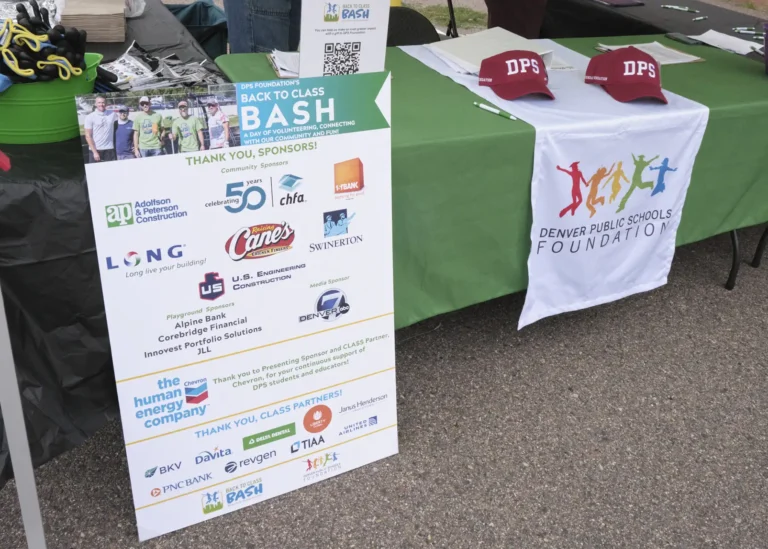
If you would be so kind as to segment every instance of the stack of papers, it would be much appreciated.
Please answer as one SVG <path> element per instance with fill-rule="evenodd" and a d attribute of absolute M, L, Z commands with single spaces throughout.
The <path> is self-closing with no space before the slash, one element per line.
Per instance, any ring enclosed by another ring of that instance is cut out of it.
<path fill-rule="evenodd" d="M 598 44 L 597 49 L 603 52 L 611 51 L 632 46 L 650 55 L 661 65 L 668 65 L 704 61 L 699 57 L 690 55 L 666 46 L 658 42 L 651 43 L 622 45 L 615 45 L 611 46 L 602 44 Z"/>
<path fill-rule="evenodd" d="M 743 55 L 746 55 L 755 51 L 762 54 L 763 45 L 747 40 L 735 37 L 712 30 L 710 30 L 699 36 L 690 36 L 690 38 L 697 40 L 701 42 L 720 49 Z"/>
<path fill-rule="evenodd" d="M 61 24 L 67 28 L 74 27 L 81 30 L 86 30 L 88 34 L 88 42 L 125 42 L 125 0 L 67 0 L 61 18 Z"/>
<path fill-rule="evenodd" d="M 540 54 L 547 68 L 551 67 L 553 60 L 552 49 L 524 38 L 498 27 L 494 27 L 481 32 L 435 43 L 424 45 L 428 49 L 454 70 L 459 73 L 477 75 L 483 59 L 511 50 L 519 50 L 530 51 Z"/>
<path fill-rule="evenodd" d="M 272 53 L 267 55 L 267 57 L 276 73 L 279 78 L 298 78 L 299 74 L 299 64 L 300 56 L 299 52 L 284 52 L 274 49 Z"/>

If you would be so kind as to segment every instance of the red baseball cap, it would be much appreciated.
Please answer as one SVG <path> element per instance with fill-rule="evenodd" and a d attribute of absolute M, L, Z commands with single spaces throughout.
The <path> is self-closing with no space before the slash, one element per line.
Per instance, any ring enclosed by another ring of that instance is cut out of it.
<path fill-rule="evenodd" d="M 666 104 L 668 101 L 662 92 L 661 83 L 661 72 L 658 62 L 650 55 L 634 47 L 630 46 L 612 51 L 593 57 L 590 61 L 586 71 L 585 83 L 599 84 L 617 101 L 626 102 L 641 98 L 655 98 Z"/>
<path fill-rule="evenodd" d="M 542 94 L 554 100 L 554 96 L 547 86 L 548 78 L 546 67 L 542 59 L 537 53 L 520 50 L 512 50 L 482 60 L 479 75 L 479 85 L 488 86 L 501 98 L 507 100 L 513 100 L 528 94 Z"/>

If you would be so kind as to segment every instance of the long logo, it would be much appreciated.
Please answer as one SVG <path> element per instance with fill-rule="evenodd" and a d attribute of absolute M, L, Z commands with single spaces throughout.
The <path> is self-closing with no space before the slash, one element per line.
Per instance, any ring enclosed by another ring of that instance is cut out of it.
<path fill-rule="evenodd" d="M 239 229 L 234 235 L 227 240 L 225 248 L 230 258 L 235 261 L 239 261 L 243 259 L 255 259 L 269 256 L 289 250 L 295 238 L 295 232 L 286 221 L 280 224 L 267 223 Z"/>

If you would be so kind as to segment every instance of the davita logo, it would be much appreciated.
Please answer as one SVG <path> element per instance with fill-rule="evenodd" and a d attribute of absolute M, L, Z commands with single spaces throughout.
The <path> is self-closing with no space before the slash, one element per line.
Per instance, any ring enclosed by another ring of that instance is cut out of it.
<path fill-rule="evenodd" d="M 332 411 L 328 406 L 321 404 L 309 409 L 305 415 L 303 422 L 305 430 L 310 433 L 321 433 L 330 424 L 332 417 Z"/>
<path fill-rule="evenodd" d="M 199 284 L 199 296 L 201 299 L 213 301 L 225 294 L 224 280 L 219 276 L 218 272 L 212 272 L 204 274 L 204 281 Z"/>
<path fill-rule="evenodd" d="M 187 404 L 198 404 L 208 399 L 208 395 L 207 378 L 203 378 L 201 379 L 184 383 L 185 389 L 185 396 Z"/>
<path fill-rule="evenodd" d="M 334 321 L 343 315 L 349 312 L 350 306 L 344 293 L 338 289 L 332 289 L 324 292 L 317 300 L 315 306 L 315 313 L 299 316 L 299 322 L 303 322 L 319 318 L 329 322 Z"/>
<path fill-rule="evenodd" d="M 195 457 L 195 463 L 198 465 L 216 460 L 217 459 L 228 456 L 232 453 L 230 449 L 219 449 L 218 447 L 213 450 L 213 452 L 207 451 L 202 452 Z"/>
<path fill-rule="evenodd" d="M 268 223 L 240 229 L 226 241 L 225 248 L 230 258 L 235 261 L 239 261 L 243 259 L 255 259 L 270 256 L 282 252 L 290 250 L 296 234 L 286 221 L 280 224 Z"/>
<path fill-rule="evenodd" d="M 209 514 L 221 510 L 224 505 L 220 490 L 212 492 L 205 492 L 202 494 L 201 501 L 202 509 L 204 514 Z"/>

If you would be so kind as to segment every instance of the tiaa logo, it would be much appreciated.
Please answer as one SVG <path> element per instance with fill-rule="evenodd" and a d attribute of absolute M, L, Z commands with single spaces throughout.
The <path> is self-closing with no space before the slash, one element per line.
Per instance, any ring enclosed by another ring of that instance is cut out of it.
<path fill-rule="evenodd" d="M 230 258 L 235 261 L 239 261 L 243 259 L 253 259 L 265 257 L 289 250 L 295 238 L 295 232 L 286 221 L 280 224 L 266 223 L 240 229 L 226 241 L 225 248 Z"/>

